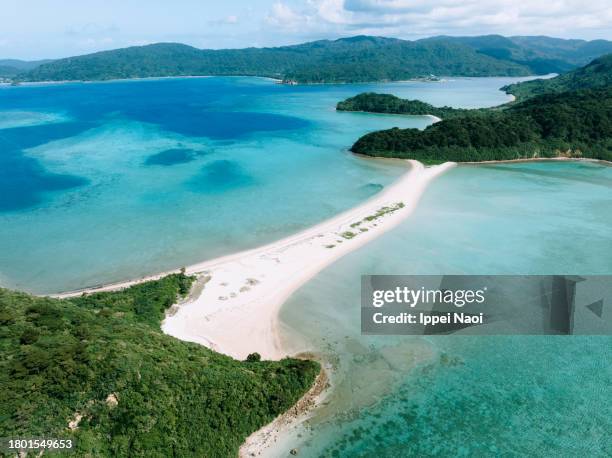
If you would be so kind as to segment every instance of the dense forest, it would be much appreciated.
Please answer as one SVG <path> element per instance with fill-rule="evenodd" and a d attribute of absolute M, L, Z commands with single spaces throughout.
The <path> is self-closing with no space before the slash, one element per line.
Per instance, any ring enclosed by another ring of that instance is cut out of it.
<path fill-rule="evenodd" d="M 0 78 L 11 78 L 16 76 L 24 72 L 32 70 L 37 67 L 43 64 L 51 62 L 51 60 L 27 61 L 20 60 L 16 59 L 0 59 Z"/>
<path fill-rule="evenodd" d="M 506 37 L 496 36 L 472 37 L 438 37 L 414 41 L 368 36 L 356 36 L 334 40 L 323 40 L 296 45 L 267 48 L 208 50 L 175 43 L 163 43 L 119 49 L 47 62 L 19 75 L 16 80 L 27 81 L 99 80 L 123 78 L 198 75 L 242 75 L 265 76 L 303 83 L 337 83 L 396 80 L 427 76 L 431 74 L 465 76 L 515 76 L 568 70 L 585 63 L 580 60 L 586 55 L 596 57 L 612 50 L 612 43 L 604 40 L 592 41 L 554 39 L 546 37 Z"/>
<path fill-rule="evenodd" d="M 183 342 L 162 333 L 159 324 L 167 308 L 188 291 L 194 278 L 176 273 L 160 280 L 140 284 L 119 292 L 102 292 L 63 300 L 41 297 L 0 289 L 0 418 L 0 437 L 41 437 L 72 438 L 76 445 L 76 456 L 161 457 L 236 457 L 239 447 L 246 437 L 292 406 L 311 386 L 319 371 L 318 362 L 288 359 L 276 362 L 260 361 L 256 354 L 241 363 L 199 345 Z"/>
<path fill-rule="evenodd" d="M 525 75 L 529 73 L 528 69 L 514 63 L 501 61 L 478 53 L 469 47 L 441 42 L 421 43 L 386 38 L 368 37 L 356 37 L 331 41 L 325 40 L 298 45 L 273 48 L 253 48 L 229 50 L 202 50 L 181 44 L 165 43 L 107 51 L 88 55 L 58 60 L 38 67 L 22 76 L 23 80 L 35 81 L 56 80 L 94 80 L 154 76 L 200 75 L 250 75 L 265 76 L 308 83 L 394 80 L 426 75 L 430 73 L 473 76 L 500 75 Z"/>
<path fill-rule="evenodd" d="M 581 89 L 596 88 L 602 88 L 612 86 L 612 54 L 608 54 L 594 60 L 584 67 L 572 71 L 551 79 L 538 79 L 510 85 L 504 87 L 501 89 L 516 96 L 519 101 L 537 95 L 549 93 L 557 93 Z"/>
<path fill-rule="evenodd" d="M 441 121 L 428 127 L 423 131 L 416 129 L 392 129 L 370 133 L 360 138 L 351 148 L 353 152 L 373 156 L 417 159 L 427 163 L 499 160 L 540 157 L 585 157 L 612 160 L 612 86 L 602 89 L 588 89 L 555 94 L 540 95 L 511 105 L 506 110 L 490 111 L 487 115 L 469 114 Z"/>
<path fill-rule="evenodd" d="M 390 94 L 367 93 L 363 93 L 356 96 L 348 98 L 338 103 L 336 107 L 337 111 L 353 111 L 394 114 L 419 115 L 432 115 L 444 119 L 448 119 L 469 114 L 484 113 L 490 111 L 487 109 L 458 109 L 446 106 L 442 107 L 436 107 L 423 101 L 403 99 Z"/>
<path fill-rule="evenodd" d="M 337 40 L 333 42 L 325 40 L 293 46 L 285 46 L 276 48 L 225 50 L 216 51 L 195 49 L 188 46 L 157 44 L 150 48 L 132 48 L 128 51 L 119 49 L 106 54 L 98 54 L 62 59 L 57 66 L 46 67 L 36 72 L 26 73 L 53 60 L 26 61 L 11 59 L 0 59 L 0 77 L 12 78 L 21 75 L 22 79 L 30 81 L 37 78 L 58 79 L 61 73 L 66 80 L 86 79 L 94 74 L 96 79 L 126 77 L 130 75 L 143 76 L 183 75 L 187 70 L 209 72 L 205 74 L 235 74 L 271 76 L 306 82 L 316 77 L 317 81 L 347 81 L 356 77 L 341 72 L 366 73 L 359 78 L 381 78 L 375 74 L 379 69 L 368 68 L 364 63 L 370 62 L 372 51 L 383 44 L 401 43 L 397 48 L 409 48 L 405 41 L 373 37 L 359 36 Z M 585 64 L 604 54 L 612 52 L 612 42 L 605 40 L 570 40 L 540 36 L 532 37 L 504 37 L 500 35 L 484 35 L 473 37 L 460 37 L 438 36 L 415 41 L 414 43 L 430 46 L 434 42 L 467 48 L 496 60 L 515 64 L 527 72 L 536 74 L 563 73 Z M 86 58 L 93 62 L 107 61 L 113 68 L 97 68 L 92 73 L 81 68 Z M 324 64 L 326 59 L 333 64 L 333 70 L 308 68 L 316 59 L 318 64 Z M 175 63 L 162 55 L 167 51 L 176 52 Z M 350 57 L 344 64 L 347 68 L 336 67 L 339 57 Z M 121 63 L 128 55 L 136 61 L 130 63 Z M 382 72 L 388 72 L 389 63 L 378 59 L 384 64 Z M 307 58 L 308 62 L 295 62 L 299 58 Z M 198 67 L 194 62 L 203 59 Z M 406 69 L 398 73 L 406 76 Z M 471 60 L 476 58 L 469 52 Z M 394 79 L 387 75 L 384 79 Z M 344 52 L 344 56 L 335 55 Z"/>
<path fill-rule="evenodd" d="M 504 60 L 528 67 L 532 74 L 563 73 L 578 67 L 585 65 L 601 55 L 612 52 L 612 42 L 605 40 L 596 40 L 588 41 L 577 39 L 562 39 L 543 36 L 518 36 L 506 37 L 499 35 L 487 35 L 485 36 L 461 37 L 442 36 L 425 39 L 432 41 L 443 40 L 469 46 L 478 52 L 500 60 Z"/>

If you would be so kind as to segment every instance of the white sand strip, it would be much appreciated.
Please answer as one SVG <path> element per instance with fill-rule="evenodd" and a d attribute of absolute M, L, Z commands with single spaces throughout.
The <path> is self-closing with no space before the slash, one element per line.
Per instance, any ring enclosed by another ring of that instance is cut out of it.
<path fill-rule="evenodd" d="M 278 313 L 285 300 L 296 290 L 323 269 L 346 254 L 360 247 L 396 226 L 411 214 L 430 181 L 456 164 L 450 162 L 427 168 L 417 161 L 409 160 L 411 167 L 401 178 L 364 203 L 299 233 L 260 247 L 196 264 L 186 268 L 187 273 L 210 277 L 199 295 L 173 308 L 172 314 L 161 324 L 164 332 L 183 340 L 202 344 L 219 352 L 241 359 L 253 352 L 258 352 L 266 359 L 279 359 L 287 355 L 281 347 L 277 324 Z M 103 291 L 119 290 L 144 281 L 154 280 L 179 270 L 174 270 L 133 280 L 54 295 L 61 298 Z"/>
<path fill-rule="evenodd" d="M 205 274 L 210 277 L 199 296 L 178 306 L 162 324 L 164 332 L 183 340 L 202 344 L 217 351 L 242 360 L 250 353 L 258 351 L 264 359 L 279 359 L 286 356 L 281 347 L 277 330 L 277 317 L 281 306 L 292 293 L 323 269 L 346 254 L 360 247 L 396 226 L 414 210 L 421 195 L 431 180 L 456 164 L 448 163 L 428 168 L 416 161 L 410 161 L 411 169 L 393 184 L 363 204 L 297 234 L 258 248 L 219 258 L 189 267 L 187 273 Z"/>

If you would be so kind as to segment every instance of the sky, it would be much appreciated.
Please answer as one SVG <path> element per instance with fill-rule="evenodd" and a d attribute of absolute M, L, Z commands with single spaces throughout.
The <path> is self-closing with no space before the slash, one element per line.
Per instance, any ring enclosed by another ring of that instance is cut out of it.
<path fill-rule="evenodd" d="M 262 0 L 0 0 L 0 58 L 38 59 L 63 57 L 122 47 L 160 42 L 180 42 L 200 48 L 233 48 L 287 45 L 325 38 L 329 39 L 362 34 L 412 39 L 436 35 L 476 35 L 489 34 L 516 35 L 547 35 L 563 38 L 612 39 L 612 0 Z"/>

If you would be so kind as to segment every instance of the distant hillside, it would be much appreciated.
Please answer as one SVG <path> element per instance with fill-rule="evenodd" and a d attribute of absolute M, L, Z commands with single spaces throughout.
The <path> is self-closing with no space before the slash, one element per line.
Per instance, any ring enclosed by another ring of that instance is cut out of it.
<path fill-rule="evenodd" d="M 612 53 L 596 59 L 586 66 L 551 79 L 543 80 L 534 80 L 510 85 L 502 88 L 505 91 L 514 95 L 520 100 L 546 93 L 557 93 L 574 90 L 591 88 L 592 89 L 612 86 Z"/>
<path fill-rule="evenodd" d="M 414 41 L 368 36 L 358 36 L 333 40 L 321 40 L 298 45 L 277 47 L 216 50 L 203 50 L 177 43 L 163 43 L 119 49 L 57 60 L 20 73 L 16 79 L 24 81 L 100 80 L 127 78 L 200 75 L 242 75 L 265 76 L 303 83 L 343 83 L 373 81 L 399 80 L 432 75 L 465 76 L 518 76 L 568 71 L 612 50 L 612 42 L 601 40 L 593 41 L 567 40 L 545 37 L 506 37 L 491 35 L 478 37 L 436 37 Z"/>
<path fill-rule="evenodd" d="M 477 52 L 465 45 L 442 42 L 415 42 L 385 38 L 360 36 L 332 41 L 324 40 L 298 45 L 273 48 L 253 48 L 230 50 L 202 50 L 180 44 L 164 43 L 114 50 L 57 60 L 20 75 L 20 79 L 26 81 L 83 80 L 104 80 L 120 78 L 193 75 L 252 75 L 274 77 L 306 83 L 356 82 L 362 81 L 397 80 L 433 74 L 472 76 L 505 75 L 525 75 L 529 73 L 529 68 L 512 62 L 505 62 Z"/>
<path fill-rule="evenodd" d="M 0 77 L 11 78 L 25 71 L 29 71 L 43 64 L 48 63 L 53 61 L 51 60 L 26 61 L 14 59 L 0 59 Z"/>
<path fill-rule="evenodd" d="M 603 54 L 612 53 L 612 41 L 598 40 L 589 41 L 573 39 L 569 40 L 542 36 L 527 36 L 505 37 L 498 35 L 488 35 L 473 37 L 451 37 L 445 36 L 429 38 L 422 41 L 436 41 L 458 43 L 470 47 L 479 53 L 504 61 L 512 62 L 529 68 L 531 72 L 537 74 L 562 73 L 584 65 Z"/>
<path fill-rule="evenodd" d="M 431 75 L 482 76 L 501 75 L 516 76 L 529 74 L 528 69 L 517 64 L 500 61 L 491 57 L 478 54 L 468 47 L 459 44 L 442 42 L 436 43 L 418 42 L 376 37 L 358 36 L 334 41 L 320 41 L 292 47 L 292 51 L 298 50 L 304 54 L 303 61 L 292 70 L 286 72 L 283 78 L 304 82 L 350 82 L 399 80 Z"/>

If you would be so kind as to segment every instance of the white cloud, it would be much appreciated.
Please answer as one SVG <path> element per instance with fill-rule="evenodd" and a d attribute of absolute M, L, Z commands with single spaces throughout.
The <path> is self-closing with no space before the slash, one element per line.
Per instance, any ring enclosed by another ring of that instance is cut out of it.
<path fill-rule="evenodd" d="M 239 23 L 239 19 L 238 16 L 234 15 L 230 15 L 223 18 L 208 21 L 208 24 L 213 25 L 219 26 L 228 25 L 234 25 Z"/>
<path fill-rule="evenodd" d="M 270 12 L 266 17 L 266 21 L 270 24 L 278 27 L 282 29 L 293 30 L 309 20 L 308 16 L 297 13 L 289 6 L 281 2 L 274 3 Z"/>
<path fill-rule="evenodd" d="M 423 12 L 430 10 L 433 2 L 430 0 L 344 0 L 344 8 L 349 11 L 379 14 L 384 13 L 389 14 Z M 460 0 L 439 0 L 434 4 L 437 6 L 445 6 L 465 3 Z"/>
<path fill-rule="evenodd" d="M 532 0 L 292 0 L 278 0 L 272 7 L 266 19 L 268 24 L 285 31 L 298 32 L 302 35 L 356 34 L 361 33 L 402 36 L 408 38 L 440 34 L 469 35 L 496 33 L 507 35 L 544 34 L 555 36 L 596 36 L 612 39 L 612 10 L 608 0 L 552 0 L 548 2 L 539 2 Z"/>

